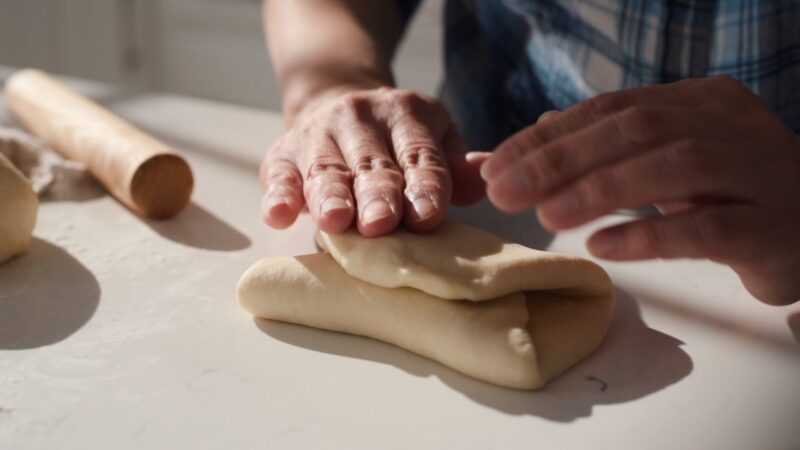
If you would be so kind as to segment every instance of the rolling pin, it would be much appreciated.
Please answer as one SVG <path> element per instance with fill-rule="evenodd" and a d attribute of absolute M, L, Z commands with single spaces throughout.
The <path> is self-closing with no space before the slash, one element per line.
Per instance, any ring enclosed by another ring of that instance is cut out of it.
<path fill-rule="evenodd" d="M 167 219 L 181 211 L 189 202 L 193 187 L 193 175 L 187 162 L 164 144 L 90 100 L 75 92 L 41 71 L 25 69 L 14 74 L 5 83 L 5 98 L 10 111 L 21 124 L 67 158 L 84 163 L 90 171 L 111 194 L 137 214 L 154 219 Z"/>

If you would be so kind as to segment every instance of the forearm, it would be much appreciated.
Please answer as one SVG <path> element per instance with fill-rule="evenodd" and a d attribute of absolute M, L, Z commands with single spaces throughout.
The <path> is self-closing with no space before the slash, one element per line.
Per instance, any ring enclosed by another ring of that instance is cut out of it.
<path fill-rule="evenodd" d="M 336 90 L 352 88 L 359 89 L 394 85 L 389 62 L 402 33 L 402 22 L 398 6 L 392 1 L 358 0 L 264 0 L 264 20 L 268 46 L 283 94 L 283 108 L 288 122 L 292 121 L 294 116 L 317 97 Z"/>

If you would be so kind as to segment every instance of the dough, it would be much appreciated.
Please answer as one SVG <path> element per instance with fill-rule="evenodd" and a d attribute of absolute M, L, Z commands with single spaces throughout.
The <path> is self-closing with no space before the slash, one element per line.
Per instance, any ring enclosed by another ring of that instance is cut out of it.
<path fill-rule="evenodd" d="M 0 154 L 0 263 L 4 262 L 14 256 L 25 252 L 29 245 L 36 219 L 38 204 L 38 200 L 28 181 L 22 174 L 6 157 Z"/>
<path fill-rule="evenodd" d="M 393 344 L 438 361 L 470 376 L 500 385 L 520 389 L 538 388 L 592 352 L 602 341 L 610 321 L 614 300 L 613 287 L 604 271 L 593 263 L 576 257 L 532 250 L 463 224 L 447 223 L 432 234 L 419 234 L 403 231 L 379 238 L 363 238 L 354 231 L 339 235 L 318 234 L 318 242 L 329 252 L 296 257 L 271 257 L 257 262 L 243 275 L 238 288 L 238 298 L 244 309 L 259 317 L 366 336 Z"/>

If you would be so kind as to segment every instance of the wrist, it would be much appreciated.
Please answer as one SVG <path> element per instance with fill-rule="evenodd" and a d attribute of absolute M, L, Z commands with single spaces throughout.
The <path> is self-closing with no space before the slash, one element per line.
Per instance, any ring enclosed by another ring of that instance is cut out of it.
<path fill-rule="evenodd" d="M 286 124 L 290 125 L 298 117 L 311 110 L 320 103 L 350 92 L 394 86 L 394 81 L 390 72 L 381 73 L 367 71 L 359 73 L 339 74 L 326 74 L 322 76 L 297 74 L 283 85 L 283 103 L 282 107 Z"/>

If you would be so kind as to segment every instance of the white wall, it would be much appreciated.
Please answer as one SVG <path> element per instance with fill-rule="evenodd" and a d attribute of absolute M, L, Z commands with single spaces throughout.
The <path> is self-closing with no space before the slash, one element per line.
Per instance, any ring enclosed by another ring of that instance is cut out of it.
<path fill-rule="evenodd" d="M 147 57 L 148 39 L 153 31 L 152 18 L 148 16 L 147 0 L 0 0 L 0 64 L 21 67 L 32 66 L 60 73 L 125 84 L 143 85 L 152 84 L 152 60 Z"/>
<path fill-rule="evenodd" d="M 396 58 L 394 67 L 397 77 L 398 84 L 402 87 L 419 91 L 431 95 L 435 95 L 444 74 L 443 43 L 443 16 L 444 0 L 425 0 L 410 26 Z"/>
<path fill-rule="evenodd" d="M 33 66 L 60 73 L 260 107 L 279 108 L 280 100 L 263 39 L 260 9 L 261 0 L 0 0 L 0 65 Z M 427 0 L 413 23 L 399 52 L 395 67 L 399 85 L 434 94 L 442 72 L 440 17 L 443 0 Z"/>
<path fill-rule="evenodd" d="M 267 55 L 263 36 L 259 0 L 229 0 L 223 3 L 216 0 L 162 0 L 160 11 L 161 40 L 159 46 L 161 53 L 159 86 L 164 90 L 257 106 L 265 106 L 276 109 L 280 108 L 280 97 Z M 435 93 L 442 72 L 441 53 L 441 13 L 443 0 L 428 0 L 415 19 L 399 52 L 395 67 L 399 84 L 404 87 L 415 89 L 431 94 Z"/>
<path fill-rule="evenodd" d="M 280 101 L 274 77 L 267 56 L 262 30 L 260 0 L 161 0 L 159 12 L 159 24 L 162 31 L 157 51 L 160 53 L 158 87 L 168 91 L 257 106 L 279 107 Z"/>

